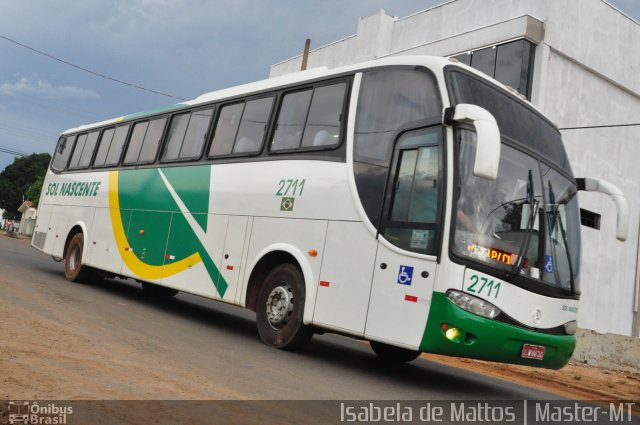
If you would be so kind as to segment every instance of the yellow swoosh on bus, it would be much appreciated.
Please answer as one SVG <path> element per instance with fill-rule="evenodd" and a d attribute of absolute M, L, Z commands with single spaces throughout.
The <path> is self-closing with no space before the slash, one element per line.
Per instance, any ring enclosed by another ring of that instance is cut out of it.
<path fill-rule="evenodd" d="M 113 171 L 109 173 L 109 206 L 111 219 L 114 235 L 119 252 L 124 262 L 131 271 L 137 276 L 143 279 L 158 279 L 171 276 L 183 271 L 202 261 L 199 253 L 197 252 L 177 262 L 160 266 L 154 266 L 147 264 L 142 261 L 131 251 L 127 249 L 129 245 L 125 231 L 123 227 L 120 209 L 118 193 L 118 171 Z"/>

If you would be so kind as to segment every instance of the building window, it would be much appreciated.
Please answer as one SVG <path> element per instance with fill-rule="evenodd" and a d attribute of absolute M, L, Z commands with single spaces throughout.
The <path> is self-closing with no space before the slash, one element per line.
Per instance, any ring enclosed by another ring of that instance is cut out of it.
<path fill-rule="evenodd" d="M 530 97 L 530 91 L 535 45 L 527 40 L 522 39 L 453 56 L 457 60 L 478 70 L 492 77 L 506 85 L 511 87 L 528 98 Z"/>
<path fill-rule="evenodd" d="M 581 224 L 584 226 L 599 230 L 600 228 L 601 215 L 591 211 L 581 208 L 580 211 Z"/>

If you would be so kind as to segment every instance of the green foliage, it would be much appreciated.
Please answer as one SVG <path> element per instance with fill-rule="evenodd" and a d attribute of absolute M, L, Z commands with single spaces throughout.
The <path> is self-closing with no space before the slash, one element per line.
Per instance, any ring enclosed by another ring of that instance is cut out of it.
<path fill-rule="evenodd" d="M 26 157 L 19 158 L 15 158 L 13 163 L 6 167 L 0 174 L 0 208 L 6 210 L 6 218 L 19 219 L 20 215 L 17 210 L 23 202 L 23 196 L 26 201 L 28 188 L 40 177 L 44 177 L 52 157 L 47 153 L 41 153 L 39 154 L 33 154 Z M 36 202 L 39 199 L 29 199 Z"/>
<path fill-rule="evenodd" d="M 40 175 L 27 189 L 26 194 L 26 199 L 32 201 L 32 207 L 37 209 L 44 180 L 44 175 Z"/>

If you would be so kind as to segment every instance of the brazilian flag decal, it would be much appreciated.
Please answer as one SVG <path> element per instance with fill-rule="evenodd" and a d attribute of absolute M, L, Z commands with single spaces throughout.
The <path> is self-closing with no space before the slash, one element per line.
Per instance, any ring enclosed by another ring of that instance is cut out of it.
<path fill-rule="evenodd" d="M 138 277 L 143 280 L 157 280 L 177 274 L 202 262 L 208 273 L 220 296 L 224 296 L 228 286 L 202 242 L 206 238 L 210 192 L 210 166 L 193 167 L 155 168 L 151 169 L 112 171 L 109 175 L 109 202 L 112 225 L 119 252 L 128 268 Z"/>

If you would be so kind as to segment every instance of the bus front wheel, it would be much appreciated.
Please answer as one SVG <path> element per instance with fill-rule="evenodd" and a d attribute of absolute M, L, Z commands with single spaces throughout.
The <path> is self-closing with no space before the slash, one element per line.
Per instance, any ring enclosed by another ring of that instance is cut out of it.
<path fill-rule="evenodd" d="M 411 350 L 375 341 L 369 341 L 372 349 L 380 359 L 390 362 L 399 363 L 409 362 L 417 358 L 422 353 L 419 351 Z"/>
<path fill-rule="evenodd" d="M 272 269 L 265 279 L 259 291 L 256 308 L 258 333 L 265 344 L 276 348 L 293 350 L 302 347 L 313 335 L 313 330 L 309 327 L 304 325 L 303 318 L 305 295 L 304 281 L 301 272 L 295 265 L 287 263 L 279 265 Z"/>
<path fill-rule="evenodd" d="M 89 267 L 82 264 L 84 244 L 84 237 L 82 233 L 76 233 L 70 240 L 65 253 L 65 276 L 68 281 L 75 282 L 85 282 L 91 279 L 93 275 L 93 270 Z"/>

